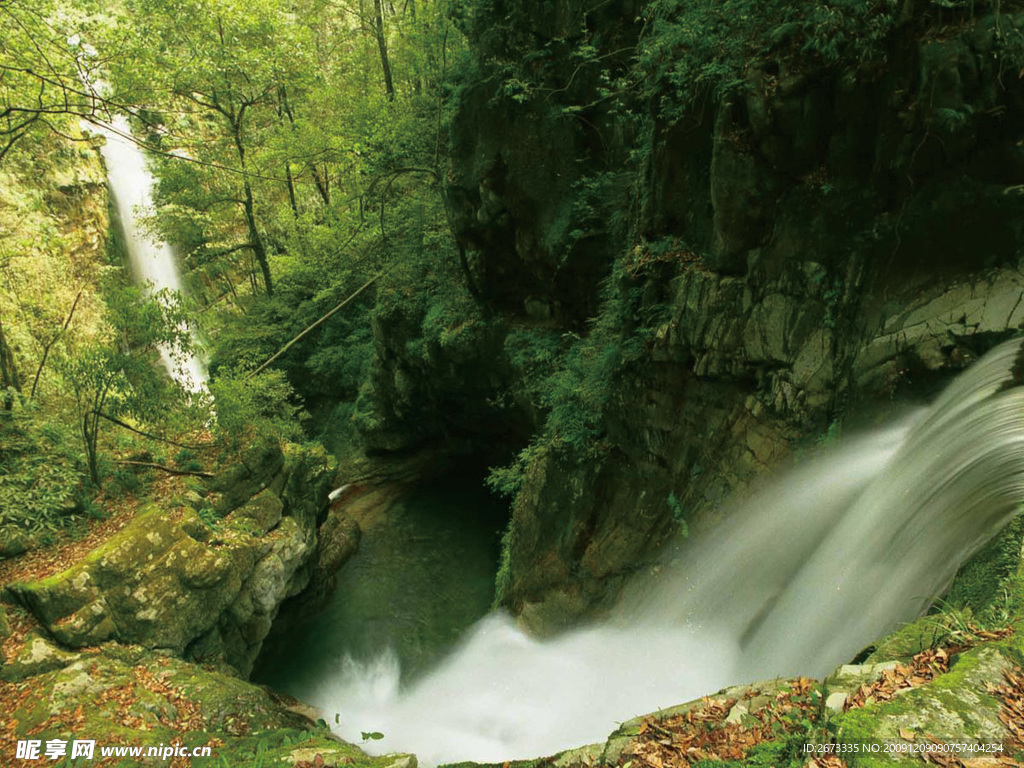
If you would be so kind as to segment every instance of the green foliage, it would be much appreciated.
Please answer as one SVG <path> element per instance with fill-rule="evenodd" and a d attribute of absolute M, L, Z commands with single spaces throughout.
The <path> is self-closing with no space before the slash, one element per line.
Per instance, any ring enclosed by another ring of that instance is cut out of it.
<path fill-rule="evenodd" d="M 510 465 L 490 468 L 488 475 L 485 482 L 489 488 L 501 495 L 514 498 L 522 486 L 525 480 L 525 473 L 528 467 L 541 456 L 545 449 L 544 443 L 536 440 L 519 452 Z"/>
<path fill-rule="evenodd" d="M 48 0 L 7 0 L 0 5 L 0 162 L 23 139 L 37 137 L 46 131 L 65 132 L 78 118 L 97 115 L 100 105 L 82 86 L 83 81 L 95 81 L 101 64 L 97 51 L 85 41 L 100 36 L 109 25 L 106 9 L 86 0 L 73 6 Z"/>
<path fill-rule="evenodd" d="M 842 423 L 841 419 L 837 418 L 831 421 L 825 433 L 818 440 L 819 445 L 829 445 L 838 441 L 842 435 Z"/>
<path fill-rule="evenodd" d="M 71 520 L 74 513 L 81 511 L 83 477 L 75 443 L 75 435 L 60 422 L 48 420 L 36 407 L 29 407 L 0 412 L 0 527 L 13 526 L 31 533 L 57 530 Z"/>
<path fill-rule="evenodd" d="M 142 483 L 138 473 L 134 468 L 118 466 L 113 471 L 106 483 L 105 490 L 109 496 L 119 496 L 136 493 L 142 489 Z"/>
<path fill-rule="evenodd" d="M 574 183 L 574 194 L 572 210 L 572 221 L 576 227 L 569 234 L 568 242 L 570 251 L 575 244 L 590 237 L 608 232 L 625 232 L 626 218 L 630 206 L 628 196 L 633 173 L 607 171 L 600 173 L 584 176 Z"/>
<path fill-rule="evenodd" d="M 884 42 L 896 23 L 896 5 L 888 0 L 839 0 L 807 5 L 761 3 L 754 0 L 701 0 L 694 2 L 679 0 L 656 0 L 647 5 L 644 14 L 648 26 L 637 55 L 638 72 L 650 93 L 658 99 L 662 116 L 669 121 L 677 120 L 693 105 L 707 96 L 717 99 L 743 89 L 748 68 L 771 55 L 799 56 L 806 60 L 809 54 L 827 65 L 842 60 L 852 67 L 869 60 L 884 63 L 886 54 Z"/>
<path fill-rule="evenodd" d="M 552 330 L 542 328 L 536 329 L 516 328 L 507 334 L 504 344 L 505 353 L 512 365 L 524 375 L 531 376 L 546 375 L 557 361 L 560 353 L 564 347 L 564 341 L 566 337 Z"/>
<path fill-rule="evenodd" d="M 396 99 L 379 87 L 381 62 L 375 17 L 362 5 L 302 0 L 298 5 L 262 0 L 255 5 L 231 0 L 131 0 L 132 55 L 116 64 L 113 79 L 123 99 L 148 105 L 147 116 L 164 122 L 158 139 L 163 152 L 186 153 L 199 163 L 168 155 L 159 160 L 156 229 L 181 247 L 206 300 L 223 299 L 207 317 L 213 340 L 210 368 L 218 398 L 218 423 L 236 438 L 245 430 L 242 413 L 254 412 L 263 427 L 286 432 L 291 403 L 307 402 L 321 429 L 330 422 L 332 446 L 353 439 L 355 426 L 372 427 L 377 421 L 372 397 L 364 395 L 374 353 L 371 314 L 388 312 L 395 303 L 420 304 L 424 312 L 422 346 L 412 351 L 425 361 L 437 350 L 467 349 L 476 339 L 478 310 L 452 266 L 458 265 L 440 194 L 440 168 L 444 166 L 453 89 L 447 77 L 466 52 L 463 40 L 450 25 L 448 0 L 384 6 L 383 31 Z M 266 398 L 242 383 L 245 371 L 252 371 L 381 272 L 384 277 L 274 361 L 296 394 L 294 398 L 279 391 L 284 381 L 270 382 Z"/>
<path fill-rule="evenodd" d="M 502 606 L 508 597 L 512 586 L 511 573 L 511 551 L 514 533 L 513 523 L 511 519 L 508 526 L 502 536 L 500 553 L 499 566 L 495 579 L 495 592 L 492 607 L 496 609 Z"/>
<path fill-rule="evenodd" d="M 275 369 L 268 369 L 254 376 L 249 376 L 246 372 L 221 370 L 215 378 L 210 380 L 209 387 L 216 404 L 216 419 L 218 428 L 236 445 L 254 438 L 264 437 L 282 440 L 299 440 L 303 438 L 300 422 L 304 415 L 300 405 L 295 402 L 296 396 L 284 373 Z"/>
<path fill-rule="evenodd" d="M 956 609 L 968 609 L 982 621 L 986 621 L 986 614 L 999 609 L 999 602 L 1007 582 L 1016 572 L 1020 564 L 1021 545 L 1024 540 L 1024 514 L 1018 514 L 996 537 L 961 566 L 945 599 L 946 605 Z"/>
<path fill-rule="evenodd" d="M 222 518 L 212 506 L 204 505 L 198 509 L 197 514 L 200 520 L 209 528 L 213 530 L 219 530 L 222 523 Z"/>
<path fill-rule="evenodd" d="M 679 525 L 681 535 L 686 538 L 689 534 L 686 518 L 685 511 L 681 503 L 674 493 L 670 492 L 667 498 L 667 504 L 675 521 Z"/>
<path fill-rule="evenodd" d="M 823 297 L 826 308 L 826 314 L 824 320 L 824 325 L 828 328 L 834 330 L 838 325 L 841 308 L 841 302 L 844 292 L 844 287 L 841 279 L 835 278 L 829 288 L 823 292 Z"/>
<path fill-rule="evenodd" d="M 761 743 L 752 748 L 745 758 L 744 763 L 749 768 L 782 768 L 787 765 L 796 768 L 805 764 L 805 756 L 801 751 L 802 747 L 809 741 L 807 731 L 803 730 L 796 734 L 780 739 Z"/>
<path fill-rule="evenodd" d="M 99 458 L 99 436 L 104 414 L 146 423 L 165 422 L 169 414 L 205 413 L 204 403 L 196 399 L 189 400 L 182 388 L 168 377 L 157 361 L 159 348 L 163 347 L 172 360 L 181 361 L 191 349 L 192 342 L 185 311 L 163 291 L 149 298 L 139 289 L 114 280 L 108 283 L 105 293 L 108 321 L 116 333 L 115 338 L 100 338 L 65 349 L 55 362 L 73 395 L 75 421 L 79 426 L 87 469 L 92 483 L 98 487 L 102 481 Z"/>
<path fill-rule="evenodd" d="M 626 264 L 619 260 L 602 287 L 601 309 L 586 337 L 570 334 L 559 335 L 543 329 L 521 329 L 510 332 L 505 343 L 505 353 L 511 364 L 521 371 L 523 393 L 543 408 L 547 414 L 542 432 L 507 467 L 491 468 L 487 482 L 497 492 L 512 496 L 521 488 L 526 467 L 546 450 L 556 450 L 579 459 L 601 456 L 609 447 L 605 437 L 604 415 L 622 376 L 643 357 L 646 343 L 667 318 L 668 306 L 645 301 L 640 286 L 625 276 Z"/>

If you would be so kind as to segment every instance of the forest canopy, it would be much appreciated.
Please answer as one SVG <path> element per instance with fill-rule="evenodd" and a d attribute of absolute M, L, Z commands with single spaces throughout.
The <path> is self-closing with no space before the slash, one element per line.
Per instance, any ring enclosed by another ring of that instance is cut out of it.
<path fill-rule="evenodd" d="M 309 439 L 307 409 L 349 433 L 373 352 L 368 310 L 406 285 L 435 286 L 454 303 L 466 303 L 439 185 L 448 150 L 447 125 L 455 93 L 453 71 L 466 63 L 466 49 L 449 2 L 362 0 L 345 1 L 129 0 L 115 4 L 1 0 L 0 8 L 0 209 L 0 344 L 5 432 L 0 449 L 2 523 L 32 531 L 49 530 L 93 508 L 91 500 L 101 486 L 112 494 L 133 487 L 131 463 L 198 470 L 194 455 L 173 446 L 208 444 L 232 450 L 262 436 Z M 132 286 L 116 229 L 108 237 L 89 191 L 98 181 L 95 124 L 109 124 L 116 115 L 128 116 L 133 139 L 146 149 L 156 180 L 157 211 L 146 226 L 177 249 L 190 294 L 157 300 Z M 210 398 L 175 389 L 157 364 L 159 345 L 176 344 L 184 353 L 197 343 L 211 364 Z M 79 196 L 62 208 L 52 204 L 59 184 Z M 69 261 L 79 251 L 89 258 Z"/>

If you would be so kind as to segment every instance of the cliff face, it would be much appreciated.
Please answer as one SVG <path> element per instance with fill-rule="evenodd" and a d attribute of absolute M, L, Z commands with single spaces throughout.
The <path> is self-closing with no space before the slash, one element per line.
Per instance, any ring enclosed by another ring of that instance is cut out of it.
<path fill-rule="evenodd" d="M 516 414 L 537 431 L 507 486 L 516 490 L 503 600 L 540 629 L 574 619 L 598 603 L 684 519 L 697 519 L 727 495 L 865 402 L 888 399 L 964 366 L 1023 323 L 1024 81 L 1021 76 L 1023 15 L 1004 1 L 1000 13 L 966 13 L 920 3 L 848 5 L 729 18 L 739 8 L 693 11 L 665 2 L 562 0 L 543 4 L 495 0 L 478 4 L 465 22 L 481 71 L 465 88 L 454 127 L 454 162 L 447 179 L 449 208 L 469 279 L 486 307 L 500 316 L 505 350 L 491 361 L 492 391 L 505 393 L 505 418 Z"/>

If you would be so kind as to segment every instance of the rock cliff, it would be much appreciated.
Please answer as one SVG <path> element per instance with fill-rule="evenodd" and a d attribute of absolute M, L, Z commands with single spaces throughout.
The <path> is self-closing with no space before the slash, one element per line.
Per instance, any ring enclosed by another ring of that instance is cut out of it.
<path fill-rule="evenodd" d="M 515 493 L 502 600 L 539 630 L 572 621 L 597 605 L 683 521 L 698 521 L 730 493 L 864 406 L 927 390 L 1021 327 L 1024 317 L 1021 236 L 1024 220 L 1022 15 L 1005 2 L 996 13 L 909 2 L 876 4 L 855 18 L 838 7 L 814 11 L 703 8 L 668 2 L 565 0 L 543 4 L 496 0 L 478 5 L 462 20 L 477 57 L 478 73 L 465 84 L 453 128 L 453 161 L 446 192 L 468 284 L 476 294 L 488 329 L 454 361 L 437 358 L 438 367 L 407 365 L 400 350 L 419 333 L 415 323 L 397 336 L 380 323 L 377 374 L 416 392 L 457 373 L 466 399 L 534 436 L 499 483 Z M 391 426 L 384 450 L 405 450 L 425 438 L 402 428 L 401 408 L 381 389 L 377 423 Z M 436 422 L 427 430 L 435 440 L 456 434 L 451 426 Z M 526 436 L 507 429 L 505 447 L 524 448 Z"/>

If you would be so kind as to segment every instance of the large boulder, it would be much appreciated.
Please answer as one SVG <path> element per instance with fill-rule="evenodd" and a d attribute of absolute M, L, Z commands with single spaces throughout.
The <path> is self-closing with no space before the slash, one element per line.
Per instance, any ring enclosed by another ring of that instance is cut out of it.
<path fill-rule="evenodd" d="M 143 507 L 124 529 L 72 568 L 43 580 L 9 585 L 8 592 L 28 607 L 58 641 L 71 648 L 82 648 L 111 640 L 162 649 L 181 656 L 226 664 L 247 675 L 282 600 L 299 593 L 308 583 L 316 541 L 318 509 L 326 505 L 327 462 L 324 455 L 291 450 L 287 458 L 279 450 L 262 452 L 273 460 L 248 462 L 218 478 L 212 485 L 221 491 L 200 502 L 200 511 L 187 508 L 172 512 L 152 503 Z M 219 522 L 213 510 L 231 511 L 227 518 Z M 265 478 L 257 474 L 260 466 L 274 472 Z"/>

